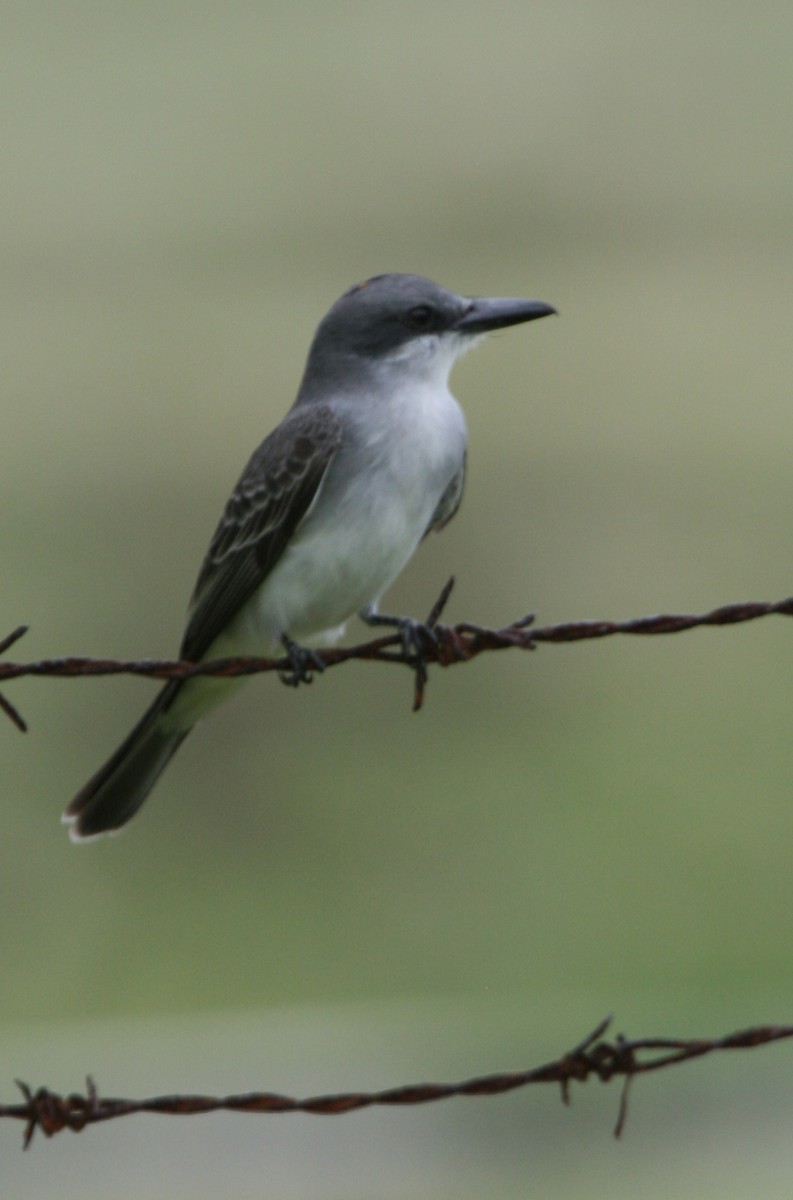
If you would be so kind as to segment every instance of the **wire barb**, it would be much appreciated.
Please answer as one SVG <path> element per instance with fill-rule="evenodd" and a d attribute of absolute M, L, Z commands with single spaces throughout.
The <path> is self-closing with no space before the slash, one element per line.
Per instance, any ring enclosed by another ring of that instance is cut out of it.
<path fill-rule="evenodd" d="M 27 732 L 27 725 L 19 712 L 4 695 L 0 694 L 0 709 L 21 732 Z M 29 627 L 25 625 L 21 625 L 0 641 L 0 656 L 27 632 Z"/>

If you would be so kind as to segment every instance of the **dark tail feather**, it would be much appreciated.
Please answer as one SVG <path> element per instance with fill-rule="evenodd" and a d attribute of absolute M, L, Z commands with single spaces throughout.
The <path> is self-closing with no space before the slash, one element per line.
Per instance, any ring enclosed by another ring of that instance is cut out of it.
<path fill-rule="evenodd" d="M 63 814 L 64 822 L 71 825 L 70 836 L 76 842 L 118 829 L 128 822 L 141 806 L 163 770 L 191 729 L 162 731 L 159 727 L 159 718 L 172 702 L 181 682 L 174 680 L 166 685 L 126 739 L 110 758 L 73 799 Z"/>

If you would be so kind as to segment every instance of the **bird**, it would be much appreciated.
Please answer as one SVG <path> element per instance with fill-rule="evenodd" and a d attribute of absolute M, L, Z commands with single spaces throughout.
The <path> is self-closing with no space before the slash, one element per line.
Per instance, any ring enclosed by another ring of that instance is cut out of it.
<path fill-rule="evenodd" d="M 209 545 L 192 593 L 179 659 L 196 663 L 229 656 L 286 654 L 292 670 L 284 681 L 296 684 L 322 665 L 307 646 L 333 645 L 356 613 L 369 625 L 392 625 L 415 644 L 420 623 L 379 613 L 379 601 L 427 534 L 444 528 L 460 506 L 466 467 L 467 432 L 464 414 L 447 386 L 454 360 L 487 333 L 554 314 L 554 307 L 539 300 L 460 296 L 419 275 L 388 272 L 349 287 L 316 327 L 295 401 L 283 419 L 253 453 L 229 499 Z M 244 680 L 204 676 L 169 680 L 119 747 L 73 798 L 62 816 L 75 842 L 118 831 L 136 814 L 168 763 L 197 721 L 238 689 Z"/>

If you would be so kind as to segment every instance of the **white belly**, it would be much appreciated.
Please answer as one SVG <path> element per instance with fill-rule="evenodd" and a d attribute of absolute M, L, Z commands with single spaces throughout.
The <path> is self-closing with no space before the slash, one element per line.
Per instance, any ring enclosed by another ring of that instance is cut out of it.
<path fill-rule="evenodd" d="M 270 653 L 284 632 L 297 641 L 332 640 L 343 632 L 344 623 L 354 614 L 377 601 L 407 563 L 427 529 L 443 493 L 463 465 L 466 441 L 465 421 L 457 403 L 445 388 L 414 386 L 401 396 L 391 395 L 377 413 L 361 413 L 360 400 L 348 410 L 352 430 L 332 464 L 313 505 L 282 556 L 256 594 L 211 648 L 211 653 Z"/>

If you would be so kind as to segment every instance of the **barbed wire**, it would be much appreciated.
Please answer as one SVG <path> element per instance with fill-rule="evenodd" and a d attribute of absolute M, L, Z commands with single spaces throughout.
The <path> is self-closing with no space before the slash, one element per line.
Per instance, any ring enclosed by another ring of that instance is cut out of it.
<path fill-rule="evenodd" d="M 66 1128 L 78 1133 L 88 1125 L 135 1113 L 186 1115 L 223 1111 L 258 1113 L 302 1112 L 334 1116 L 370 1106 L 423 1104 L 452 1097 L 496 1095 L 535 1083 L 558 1083 L 567 1104 L 572 1081 L 624 1079 L 614 1136 L 622 1134 L 627 1116 L 628 1088 L 636 1076 L 724 1050 L 750 1048 L 793 1037 L 793 1025 L 769 1025 L 750 1028 L 715 1039 L 648 1038 L 629 1040 L 620 1034 L 612 1042 L 603 1038 L 611 1020 L 607 1017 L 578 1045 L 554 1061 L 528 1070 L 490 1074 L 455 1083 L 410 1084 L 377 1092 L 349 1092 L 299 1099 L 267 1091 L 220 1097 L 175 1094 L 139 1100 L 101 1097 L 91 1077 L 87 1078 L 85 1094 L 73 1093 L 63 1096 L 42 1086 L 35 1091 L 18 1080 L 24 1101 L 0 1107 L 0 1115 L 25 1121 L 24 1144 L 26 1149 L 37 1129 L 50 1137 Z M 450 579 L 424 622 L 416 626 L 412 645 L 399 630 L 355 646 L 324 648 L 311 655 L 319 670 L 353 660 L 387 662 L 408 666 L 414 674 L 414 711 L 423 705 L 429 665 L 449 666 L 471 660 L 486 651 L 515 648 L 534 651 L 542 643 L 559 644 L 618 635 L 654 635 L 678 633 L 700 627 L 734 625 L 776 614 L 793 617 L 793 596 L 776 602 L 743 602 L 721 606 L 703 614 L 663 614 L 620 621 L 580 621 L 537 627 L 534 615 L 525 616 L 498 630 L 465 621 L 452 626 L 439 622 L 455 581 Z M 242 656 L 195 664 L 177 660 L 118 660 L 75 657 L 46 659 L 28 663 L 0 662 L 0 682 L 27 676 L 67 678 L 130 674 L 158 679 L 189 678 L 198 675 L 234 677 L 267 672 L 292 673 L 291 660 Z M 17 708 L 0 693 L 0 708 L 21 731 L 27 727 Z M 1 656 L 28 631 L 23 624 L 0 641 Z"/>
<path fill-rule="evenodd" d="M 74 1093 L 63 1096 L 42 1086 L 34 1092 L 28 1085 L 17 1080 L 24 1102 L 0 1106 L 0 1116 L 25 1121 L 24 1148 L 28 1148 L 37 1129 L 49 1138 L 65 1129 L 78 1133 L 89 1125 L 137 1113 L 184 1116 L 226 1111 L 266 1114 L 301 1112 L 318 1115 L 341 1115 L 367 1107 L 419 1105 L 460 1096 L 494 1096 L 533 1084 L 559 1083 L 564 1104 L 569 1104 L 571 1082 L 585 1083 L 592 1076 L 604 1083 L 621 1076 L 623 1083 L 614 1137 L 621 1137 L 627 1119 L 629 1086 L 635 1077 L 726 1050 L 749 1049 L 793 1037 L 793 1025 L 756 1026 L 714 1039 L 643 1038 L 630 1040 L 619 1034 L 612 1042 L 603 1037 L 612 1020 L 608 1016 L 576 1046 L 553 1061 L 532 1069 L 490 1074 L 455 1083 L 430 1083 L 410 1084 L 374 1092 L 351 1092 L 295 1098 L 272 1092 L 256 1092 L 220 1097 L 191 1094 L 174 1094 L 138 1100 L 101 1097 L 91 1076 L 86 1079 L 86 1094 Z"/>
<path fill-rule="evenodd" d="M 399 631 L 350 647 L 332 647 L 312 651 L 312 661 L 320 671 L 353 660 L 395 663 L 407 666 L 414 672 L 413 710 L 417 711 L 423 704 L 430 664 L 446 667 L 471 660 L 484 652 L 507 649 L 535 650 L 542 643 L 559 644 L 619 635 L 644 636 L 679 633 L 700 627 L 734 625 L 773 615 L 793 616 L 793 596 L 776 602 L 742 602 L 721 606 L 703 614 L 662 614 L 619 621 L 588 620 L 536 627 L 534 613 L 520 618 L 499 630 L 464 621 L 452 626 L 439 622 L 454 585 L 453 577 L 444 587 L 425 622 L 414 625 L 419 636 L 411 648 Z M 294 679 L 294 665 L 288 657 L 272 658 L 242 656 L 197 663 L 174 660 L 141 660 L 125 661 L 79 657 L 56 658 L 27 663 L 0 662 L 0 682 L 26 676 L 42 676 L 64 678 L 129 674 L 159 679 L 181 678 L 208 675 L 228 678 L 275 671 Z M 28 728 L 17 708 L 0 693 L 0 708 L 22 732 Z M 4 653 L 29 630 L 23 624 L 0 641 L 0 654 Z"/>

